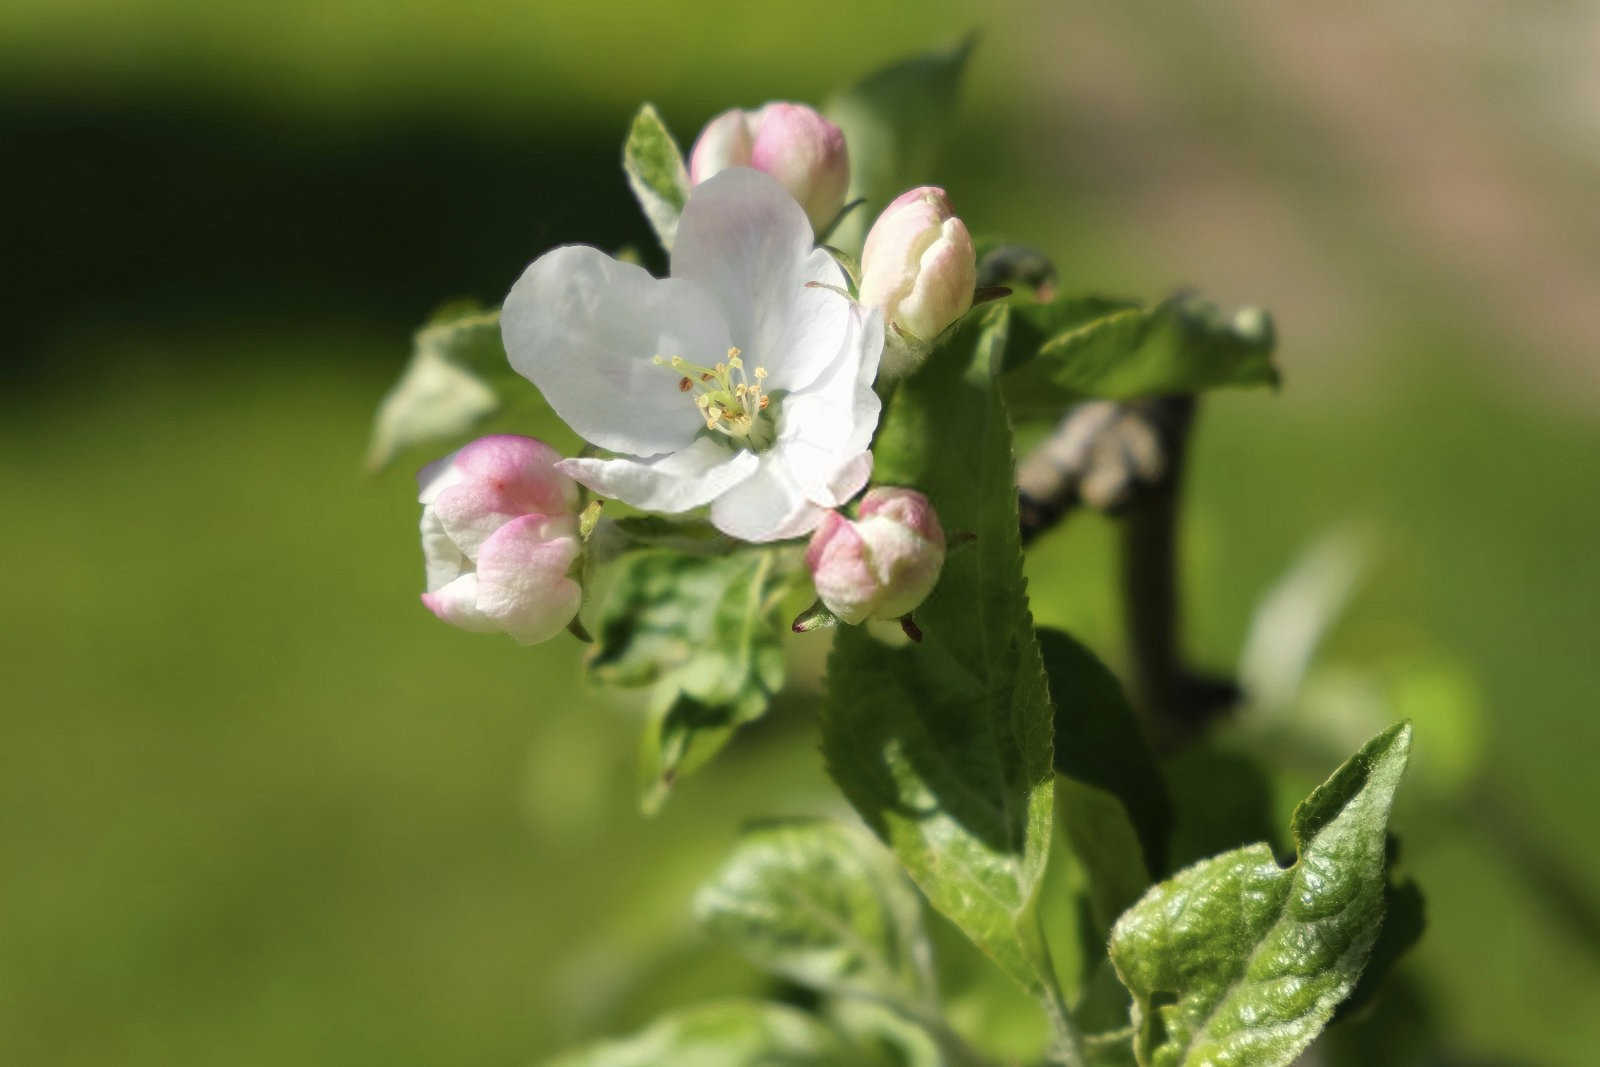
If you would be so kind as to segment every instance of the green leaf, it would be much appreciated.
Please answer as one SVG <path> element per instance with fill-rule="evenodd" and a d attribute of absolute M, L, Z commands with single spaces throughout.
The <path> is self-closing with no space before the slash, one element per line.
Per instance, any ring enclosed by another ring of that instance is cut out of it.
<path fill-rule="evenodd" d="M 644 104 L 630 126 L 624 147 L 623 166 L 629 185 L 665 250 L 671 253 L 679 218 L 688 199 L 690 184 L 681 151 L 652 104 Z"/>
<path fill-rule="evenodd" d="M 385 467 L 402 449 L 433 439 L 461 434 L 501 406 L 502 400 L 498 387 L 510 384 L 511 371 L 502 346 L 498 311 L 458 305 L 440 312 L 415 333 L 412 358 L 398 381 L 379 405 L 367 456 L 367 466 L 374 471 Z M 515 379 L 531 401 L 543 402 L 536 389 L 520 377 Z"/>
<path fill-rule="evenodd" d="M 864 1057 L 851 1054 L 834 1032 L 812 1016 L 785 1006 L 753 1001 L 735 1000 L 690 1007 L 664 1016 L 634 1036 L 604 1042 L 548 1060 L 547 1067 L 783 1067 L 825 1067 L 864 1062 Z"/>
<path fill-rule="evenodd" d="M 923 1009 L 931 1006 L 931 949 L 922 925 L 920 900 L 892 859 L 860 831 L 829 820 L 798 820 L 761 825 L 747 832 L 716 876 L 695 896 L 695 915 L 710 932 L 728 941 L 758 965 L 809 988 L 828 993 L 872 997 Z"/>
<path fill-rule="evenodd" d="M 867 227 L 891 199 L 910 187 L 933 182 L 935 166 L 952 127 L 963 74 L 977 37 L 973 33 L 950 48 L 912 56 L 871 73 L 849 89 L 834 95 L 825 106 L 824 113 L 844 131 L 851 167 L 851 184 L 847 200 L 866 199 L 864 207 L 848 214 L 830 237 L 830 242 L 844 249 L 858 249 Z"/>
<path fill-rule="evenodd" d="M 1385 915 L 1382 927 L 1367 964 L 1354 990 L 1336 1011 L 1335 1020 L 1358 1014 L 1371 1002 L 1387 975 L 1404 955 L 1419 942 L 1426 928 L 1426 912 L 1423 894 L 1414 879 L 1385 886 Z"/>
<path fill-rule="evenodd" d="M 1058 414 L 1064 405 L 1088 397 L 1127 399 L 1163 393 L 1188 392 L 1217 387 L 1279 383 L 1279 375 L 1271 360 L 1276 338 L 1270 317 L 1259 309 L 1247 308 L 1226 319 L 1213 304 L 1190 296 L 1177 296 L 1147 310 L 1131 307 L 1108 310 L 1046 337 L 1030 358 L 1024 345 L 1007 362 L 1006 394 L 1021 415 Z M 1075 311 L 1068 306 L 1060 310 L 1069 318 Z"/>
<path fill-rule="evenodd" d="M 1146 870 L 1154 873 L 1164 871 L 1173 817 L 1166 784 L 1119 681 L 1090 650 L 1060 630 L 1040 629 L 1038 638 L 1054 707 L 1054 767 L 1063 777 L 1105 790 L 1123 803 L 1136 831 Z"/>
<path fill-rule="evenodd" d="M 1038 994 L 1054 988 L 1034 909 L 1052 833 L 1051 710 L 1024 589 L 1010 427 L 990 374 L 1004 342 L 1007 317 L 1003 307 L 994 315 L 972 321 L 918 373 L 902 383 L 892 399 L 875 451 L 875 477 L 881 483 L 914 487 L 929 495 L 947 530 L 974 533 L 975 543 L 948 557 L 940 582 L 915 616 L 924 638 L 910 647 L 889 648 L 857 626 L 839 629 L 829 667 L 829 691 L 822 719 L 824 752 L 830 772 L 870 827 L 888 843 L 929 900 L 1015 979 Z"/>
<path fill-rule="evenodd" d="M 668 549 L 682 554 L 724 556 L 740 548 L 738 542 L 717 530 L 706 521 L 698 519 L 682 519 L 653 515 L 629 515 L 617 519 L 603 518 L 599 521 L 586 547 L 586 553 L 600 562 L 609 562 L 630 551 L 645 548 Z"/>
<path fill-rule="evenodd" d="M 1110 957 L 1134 997 L 1135 1049 L 1143 1067 L 1237 1064 L 1265 1067 L 1290 1063 L 1311 1041 L 1355 985 L 1376 940 L 1384 916 L 1386 821 L 1410 752 L 1411 726 L 1401 723 L 1376 737 L 1300 804 L 1290 821 L 1299 856 L 1289 869 L 1280 868 L 1267 844 L 1256 844 L 1201 861 L 1155 887 L 1117 922 L 1110 943 Z"/>
<path fill-rule="evenodd" d="M 778 550 L 759 549 L 706 558 L 653 549 L 623 558 L 600 617 L 596 643 L 586 664 L 597 681 L 625 687 L 653 686 L 652 713 L 641 744 L 642 804 L 648 813 L 657 809 L 676 780 L 706 763 L 729 739 L 737 726 L 763 716 L 784 675 L 778 608 L 786 580 L 778 565 Z"/>
<path fill-rule="evenodd" d="M 1000 373 L 1008 374 L 1034 359 L 1046 345 L 1053 341 L 1103 327 L 1124 313 L 1140 310 L 1137 302 L 1101 296 L 1061 297 L 1046 303 L 1038 303 L 1024 296 L 1014 296 L 1009 302 L 1012 313 L 1012 324 Z"/>

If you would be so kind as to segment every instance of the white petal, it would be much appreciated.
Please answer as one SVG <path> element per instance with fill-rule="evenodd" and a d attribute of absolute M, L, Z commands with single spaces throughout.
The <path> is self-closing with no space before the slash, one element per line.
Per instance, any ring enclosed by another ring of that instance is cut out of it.
<path fill-rule="evenodd" d="M 478 588 L 477 574 L 468 572 L 436 590 L 422 595 L 422 601 L 440 620 L 471 632 L 492 632 L 500 629 L 499 624 L 477 608 Z"/>
<path fill-rule="evenodd" d="M 788 392 L 808 386 L 837 355 L 848 328 L 850 301 L 836 290 L 846 283 L 843 271 L 827 252 L 814 248 L 812 231 L 803 209 L 773 177 L 747 168 L 737 167 L 720 173 L 694 188 L 680 220 L 672 255 L 671 276 L 696 282 L 719 302 L 734 344 L 742 348 L 747 367 L 763 366 L 768 372 L 767 389 Z M 818 282 L 833 289 L 808 287 L 807 282 Z"/>
<path fill-rule="evenodd" d="M 655 279 L 639 266 L 621 263 L 590 247 L 566 246 L 551 251 L 531 264 L 511 289 L 501 312 L 502 333 L 511 366 L 537 386 L 554 409 L 580 436 L 608 450 L 648 457 L 687 447 L 703 424 L 690 397 L 677 390 L 679 374 L 652 362 L 654 356 L 678 357 L 707 366 L 727 357 L 729 330 L 713 297 L 695 284 L 678 279 Z"/>
<path fill-rule="evenodd" d="M 552 638 L 568 625 L 581 606 L 581 587 L 565 575 L 581 551 L 577 535 L 577 520 L 571 515 L 552 517 L 527 514 L 504 525 L 484 543 L 479 558 L 476 610 L 522 644 L 533 644 Z"/>
<path fill-rule="evenodd" d="M 881 313 L 852 305 L 851 331 L 842 352 L 810 388 L 782 400 L 778 438 L 772 451 L 789 467 L 790 475 L 814 503 L 827 507 L 840 506 L 863 487 L 871 470 L 870 445 L 882 405 L 871 384 L 876 375 L 884 338 Z"/>
<path fill-rule="evenodd" d="M 798 537 L 814 529 L 826 513 L 825 509 L 811 502 L 774 450 L 762 455 L 759 468 L 752 476 L 720 495 L 711 506 L 711 522 L 721 531 L 742 540 L 759 542 Z"/>
<path fill-rule="evenodd" d="M 755 454 L 746 450 L 734 450 L 712 437 L 702 437 L 684 450 L 652 460 L 579 458 L 561 461 L 557 469 L 600 494 L 649 511 L 679 512 L 705 505 L 755 472 L 759 462 Z"/>
<path fill-rule="evenodd" d="M 425 506 L 420 523 L 422 547 L 425 560 L 426 589 L 429 593 L 438 591 L 459 577 L 468 567 L 468 559 L 447 533 L 441 520 L 431 506 Z"/>

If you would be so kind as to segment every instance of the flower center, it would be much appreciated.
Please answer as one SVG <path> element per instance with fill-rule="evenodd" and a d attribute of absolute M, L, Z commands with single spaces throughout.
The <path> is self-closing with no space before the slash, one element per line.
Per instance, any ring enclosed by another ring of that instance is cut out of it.
<path fill-rule="evenodd" d="M 693 393 L 694 403 L 708 428 L 756 450 L 765 449 L 775 438 L 773 419 L 768 413 L 773 397 L 762 388 L 768 372 L 762 367 L 756 366 L 747 376 L 739 347 L 729 347 L 726 360 L 709 367 L 691 363 L 679 356 L 668 358 L 657 355 L 652 360 L 656 365 L 669 367 L 680 375 L 677 385 L 680 392 Z"/>

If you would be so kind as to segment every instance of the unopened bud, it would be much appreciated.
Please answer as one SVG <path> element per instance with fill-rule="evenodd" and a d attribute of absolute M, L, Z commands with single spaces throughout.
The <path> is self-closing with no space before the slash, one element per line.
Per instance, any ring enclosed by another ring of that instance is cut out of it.
<path fill-rule="evenodd" d="M 763 171 L 779 181 L 804 208 L 814 230 L 819 233 L 834 220 L 842 208 L 849 183 L 849 159 L 842 131 L 811 108 L 798 104 L 777 102 L 754 111 L 732 110 L 722 113 L 708 123 L 696 141 L 690 156 L 690 180 L 695 185 L 730 167 L 744 166 Z"/>
<path fill-rule="evenodd" d="M 945 537 L 931 504 L 923 494 L 909 489 L 884 487 L 870 490 L 863 499 L 854 522 L 836 511 L 828 512 L 814 533 L 805 556 L 821 603 L 844 623 L 858 624 L 870 619 L 899 619 L 921 604 L 936 584 L 945 558 Z"/>
<path fill-rule="evenodd" d="M 574 621 L 581 602 L 581 587 L 568 576 L 580 553 L 577 484 L 554 468 L 561 455 L 540 441 L 513 435 L 483 437 L 419 472 L 419 502 L 424 505 L 421 526 L 427 589 L 421 600 L 439 619 L 466 630 L 506 633 L 525 645 L 550 639 Z"/>
<path fill-rule="evenodd" d="M 867 235 L 861 261 L 860 303 L 883 309 L 889 332 L 879 375 L 889 380 L 904 375 L 925 359 L 931 343 L 971 307 L 977 279 L 975 250 L 966 226 L 954 213 L 943 189 L 922 186 L 902 194 L 883 211 Z"/>

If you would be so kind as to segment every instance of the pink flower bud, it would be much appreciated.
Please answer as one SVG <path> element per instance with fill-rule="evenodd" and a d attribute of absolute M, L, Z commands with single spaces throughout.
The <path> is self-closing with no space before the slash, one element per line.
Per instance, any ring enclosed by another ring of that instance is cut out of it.
<path fill-rule="evenodd" d="M 976 283 L 976 259 L 973 244 L 964 223 L 956 216 L 942 188 L 920 186 L 901 195 L 882 212 L 867 235 L 861 261 L 860 303 L 883 309 L 892 341 L 898 335 L 901 344 L 891 344 L 885 350 L 880 374 L 892 378 L 910 371 L 926 354 L 926 347 L 971 307 Z"/>
<path fill-rule="evenodd" d="M 418 472 L 419 500 L 424 506 L 421 523 L 427 590 L 421 601 L 441 620 L 467 630 L 507 633 L 523 644 L 535 644 L 558 634 L 575 617 L 581 602 L 581 587 L 567 575 L 581 551 L 575 509 L 578 499 L 577 484 L 554 468 L 561 455 L 540 441 L 513 435 L 483 437 Z"/>
<path fill-rule="evenodd" d="M 754 111 L 731 110 L 718 115 L 704 127 L 690 154 L 690 179 L 695 185 L 729 167 L 744 166 L 763 171 L 778 180 L 804 208 L 815 232 L 830 224 L 842 207 L 849 183 L 849 159 L 842 131 L 808 106 L 778 102 Z"/>
<path fill-rule="evenodd" d="M 841 621 L 854 625 L 869 619 L 896 619 L 909 613 L 929 595 L 938 579 L 945 558 L 945 538 L 932 505 L 922 493 L 903 488 L 881 487 L 870 490 L 863 499 L 855 522 L 836 511 L 827 512 L 808 545 L 806 558 L 820 601 Z"/>

